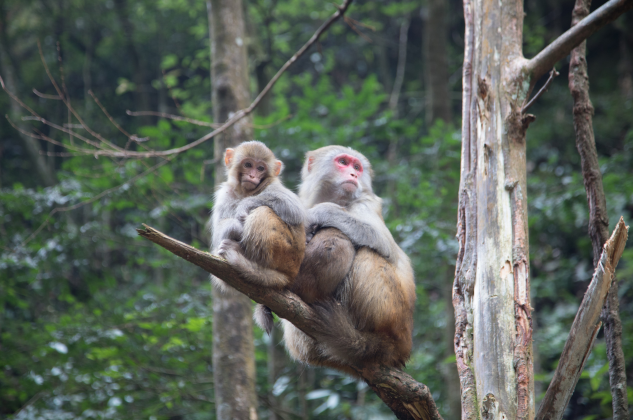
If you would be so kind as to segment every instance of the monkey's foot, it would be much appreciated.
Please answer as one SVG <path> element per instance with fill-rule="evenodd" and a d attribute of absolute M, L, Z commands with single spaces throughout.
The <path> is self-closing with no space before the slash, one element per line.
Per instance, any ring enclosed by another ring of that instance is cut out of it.
<path fill-rule="evenodd" d="M 218 249 L 218 255 L 226 260 L 230 263 L 234 263 L 239 260 L 240 255 L 240 246 L 238 242 L 230 239 L 224 239 L 221 243 Z"/>

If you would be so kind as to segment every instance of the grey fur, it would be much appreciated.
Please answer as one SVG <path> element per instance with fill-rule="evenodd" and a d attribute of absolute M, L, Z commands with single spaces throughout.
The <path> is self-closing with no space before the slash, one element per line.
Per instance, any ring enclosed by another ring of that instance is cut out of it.
<path fill-rule="evenodd" d="M 305 226 L 312 232 L 319 228 L 330 227 L 338 229 L 347 236 L 356 247 L 367 246 L 375 251 L 387 260 L 391 260 L 392 254 L 392 244 L 387 238 L 383 232 L 378 232 L 372 225 L 358 219 L 343 207 L 337 204 L 331 203 L 321 203 L 308 210 L 308 222 Z"/>
<path fill-rule="evenodd" d="M 306 219 L 305 210 L 296 195 L 282 185 L 276 178 L 258 195 L 242 198 L 238 197 L 230 186 L 226 183 L 222 184 L 215 195 L 214 205 L 212 215 L 212 248 L 214 252 L 218 249 L 224 239 L 230 239 L 236 241 L 241 241 L 243 221 L 253 209 L 262 206 L 270 207 L 287 225 L 296 226 L 304 223 Z"/>

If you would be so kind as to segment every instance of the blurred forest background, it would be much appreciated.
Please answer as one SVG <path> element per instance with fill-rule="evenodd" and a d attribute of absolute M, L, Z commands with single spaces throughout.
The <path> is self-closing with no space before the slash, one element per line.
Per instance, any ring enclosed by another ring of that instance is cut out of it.
<path fill-rule="evenodd" d="M 213 142 L 205 143 L 153 171 L 147 170 L 162 160 L 124 160 L 70 155 L 64 148 L 22 135 L 4 117 L 0 121 L 0 418 L 91 419 L 96 418 L 215 419 L 212 355 L 211 287 L 207 273 L 137 236 L 135 229 L 145 223 L 204 250 L 210 238 L 206 226 L 213 195 Z M 376 192 L 385 199 L 384 211 L 387 224 L 416 269 L 418 301 L 415 317 L 414 350 L 407 371 L 430 388 L 444 418 L 459 419 L 459 388 L 452 345 L 453 319 L 450 297 L 457 248 L 455 232 L 460 153 L 461 66 L 463 55 L 463 17 L 461 1 L 424 0 L 412 1 L 369 0 L 352 4 L 345 21 L 341 20 L 285 74 L 257 110 L 254 122 L 255 138 L 266 142 L 286 165 L 285 184 L 296 187 L 304 152 L 329 144 L 350 145 L 373 161 Z M 210 42 L 206 2 L 201 0 L 0 0 L 0 73 L 6 85 L 46 119 L 83 130 L 55 94 L 38 53 L 38 39 L 53 76 L 61 81 L 57 42 L 60 46 L 65 84 L 76 109 L 91 128 L 122 147 L 128 142 L 89 95 L 90 90 L 123 129 L 150 140 L 127 145 L 131 150 L 166 149 L 186 144 L 211 130 Z M 538 117 L 527 133 L 530 240 L 537 398 L 544 393 L 593 270 L 586 198 L 574 138 L 571 97 L 567 87 L 567 63 L 560 63 L 558 78 L 530 111 Z M 621 214 L 629 223 L 633 212 L 633 12 L 588 39 L 588 58 L 597 145 L 612 227 Z M 257 388 L 261 419 L 363 419 L 394 418 L 388 408 L 363 384 L 332 370 L 308 368 L 289 361 L 276 335 L 270 338 L 255 328 Z M 252 97 L 335 9 L 334 3 L 310 0 L 244 0 Z M 602 419 L 612 417 L 604 340 L 601 332 L 566 414 L 566 419 Z M 526 0 L 524 54 L 530 57 L 570 27 L 573 0 Z M 618 272 L 629 384 L 633 379 L 633 247 L 624 253 Z M 66 145 L 76 140 L 35 120 L 0 91 L 0 112 L 25 131 L 37 130 Z M 208 127 L 147 115 L 131 116 L 126 110 L 164 112 L 207 122 Z"/>

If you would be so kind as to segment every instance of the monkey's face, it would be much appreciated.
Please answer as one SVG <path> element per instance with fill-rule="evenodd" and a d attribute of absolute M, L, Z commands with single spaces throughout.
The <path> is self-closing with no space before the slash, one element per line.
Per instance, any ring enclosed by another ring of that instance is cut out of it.
<path fill-rule="evenodd" d="M 336 155 L 333 162 L 334 164 L 335 170 L 338 175 L 338 186 L 345 192 L 351 194 L 355 193 L 359 187 L 359 179 L 363 172 L 363 166 L 360 160 L 355 157 L 345 153 Z"/>
<path fill-rule="evenodd" d="M 259 186 L 262 181 L 268 176 L 268 168 L 265 162 L 263 161 L 251 158 L 244 158 L 240 163 L 240 173 L 239 177 L 242 188 L 247 191 L 252 191 Z"/>

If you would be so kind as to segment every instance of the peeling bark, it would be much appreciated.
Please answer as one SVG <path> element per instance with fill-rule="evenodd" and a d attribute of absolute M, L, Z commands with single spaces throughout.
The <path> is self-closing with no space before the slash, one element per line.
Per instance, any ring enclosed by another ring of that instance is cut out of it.
<path fill-rule="evenodd" d="M 526 130 L 536 117 L 525 113 L 523 106 L 536 81 L 589 35 L 633 6 L 632 0 L 612 0 L 570 29 L 530 61 L 522 56 L 523 1 L 464 0 L 465 32 L 465 47 L 463 72 L 462 155 L 457 234 L 459 247 L 453 292 L 456 325 L 455 348 L 462 390 L 462 419 L 533 419 L 535 414 L 529 260 L 526 183 Z"/>

